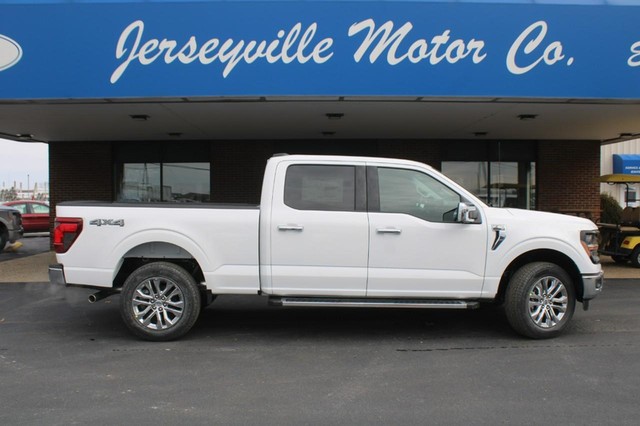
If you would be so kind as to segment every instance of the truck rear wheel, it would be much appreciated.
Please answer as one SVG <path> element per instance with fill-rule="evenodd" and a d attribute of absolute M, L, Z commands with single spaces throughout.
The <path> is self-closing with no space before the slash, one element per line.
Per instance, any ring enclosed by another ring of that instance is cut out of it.
<path fill-rule="evenodd" d="M 544 262 L 535 262 L 522 267 L 514 274 L 509 283 L 505 298 L 505 310 L 508 321 L 514 330 L 524 336 L 536 339 L 550 338 L 559 335 L 567 325 L 574 313 L 576 300 L 575 291 L 570 277 L 564 270 L 555 264 Z"/>
<path fill-rule="evenodd" d="M 176 339 L 187 333 L 194 325 L 199 315 L 201 303 L 199 290 L 193 277 L 181 267 L 168 262 L 153 262 L 137 269 L 126 279 L 122 290 L 120 310 L 124 322 L 135 335 L 145 340 L 158 341 L 164 341 Z"/>

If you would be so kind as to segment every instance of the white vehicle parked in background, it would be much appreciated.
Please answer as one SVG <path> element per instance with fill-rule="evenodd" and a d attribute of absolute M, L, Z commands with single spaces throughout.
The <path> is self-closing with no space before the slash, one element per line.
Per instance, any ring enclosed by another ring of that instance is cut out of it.
<path fill-rule="evenodd" d="M 400 307 L 465 309 L 478 307 L 481 301 L 504 303 L 508 321 L 518 333 L 533 338 L 555 337 L 568 325 L 578 300 L 586 306 L 603 288 L 603 276 L 597 253 L 598 229 L 591 221 L 577 217 L 524 210 L 491 208 L 431 167 L 410 161 L 373 158 L 282 155 L 267 161 L 260 206 L 71 202 L 58 204 L 54 238 L 58 264 L 50 266 L 51 283 L 101 289 L 89 299 L 94 301 L 120 291 L 122 319 L 136 336 L 151 340 L 172 340 L 185 334 L 195 324 L 202 307 L 220 294 L 261 294 L 280 306 Z"/>

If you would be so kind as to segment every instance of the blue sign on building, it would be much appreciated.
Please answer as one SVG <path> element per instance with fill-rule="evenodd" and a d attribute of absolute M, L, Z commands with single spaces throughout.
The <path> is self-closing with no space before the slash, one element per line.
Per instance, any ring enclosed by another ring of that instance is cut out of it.
<path fill-rule="evenodd" d="M 613 6 L 396 2 L 286 2 L 270 1 L 222 2 L 193 2 L 0 4 L 0 99 L 243 96 L 385 96 L 622 99 L 640 99 L 640 6 Z"/>
<path fill-rule="evenodd" d="M 640 175 L 640 155 L 633 155 L 627 154 L 623 155 L 619 154 L 613 154 L 613 168 L 614 174 L 625 174 Z"/>

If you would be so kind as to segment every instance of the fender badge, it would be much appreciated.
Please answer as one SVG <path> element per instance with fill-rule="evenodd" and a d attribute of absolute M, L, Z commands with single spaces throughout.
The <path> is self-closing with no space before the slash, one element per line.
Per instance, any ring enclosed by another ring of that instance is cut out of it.
<path fill-rule="evenodd" d="M 117 226 L 124 227 L 124 219 L 94 219 L 89 222 L 90 225 L 99 226 L 97 227 L 104 226 Z"/>

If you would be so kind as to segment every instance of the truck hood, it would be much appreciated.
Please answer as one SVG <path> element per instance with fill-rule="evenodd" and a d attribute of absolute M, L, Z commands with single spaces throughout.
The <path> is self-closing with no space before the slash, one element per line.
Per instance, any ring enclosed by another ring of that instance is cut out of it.
<path fill-rule="evenodd" d="M 497 222 L 502 222 L 506 224 L 515 223 L 523 224 L 527 223 L 535 227 L 542 225 L 550 226 L 550 229 L 560 227 L 568 227 L 586 230 L 597 229 L 597 226 L 589 219 L 563 214 L 520 209 L 504 208 L 497 208 L 489 207 L 487 210 L 487 216 L 490 224 L 494 224 Z"/>

